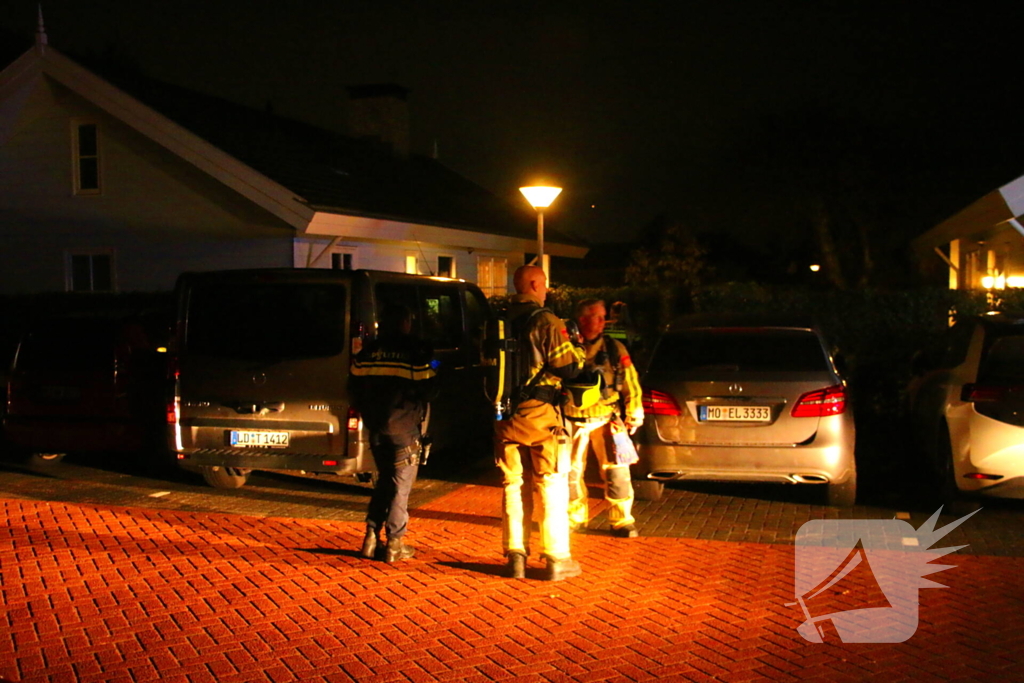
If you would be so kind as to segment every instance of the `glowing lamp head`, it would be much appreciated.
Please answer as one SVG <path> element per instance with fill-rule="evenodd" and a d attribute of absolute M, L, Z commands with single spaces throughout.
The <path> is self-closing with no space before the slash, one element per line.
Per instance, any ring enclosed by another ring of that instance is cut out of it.
<path fill-rule="evenodd" d="M 520 191 L 531 205 L 536 209 L 546 208 L 550 206 L 563 189 L 559 187 L 541 186 L 532 186 L 528 187 L 521 187 Z"/>
<path fill-rule="evenodd" d="M 809 267 L 812 272 L 819 272 L 820 270 L 820 265 L 818 264 L 813 264 L 809 266 Z"/>

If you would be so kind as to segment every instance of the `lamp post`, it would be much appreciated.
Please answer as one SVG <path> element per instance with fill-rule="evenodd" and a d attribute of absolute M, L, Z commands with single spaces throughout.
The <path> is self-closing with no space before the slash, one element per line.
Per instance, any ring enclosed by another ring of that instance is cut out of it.
<path fill-rule="evenodd" d="M 543 186 L 520 187 L 520 191 L 531 205 L 537 212 L 537 255 L 539 263 L 545 274 L 546 278 L 550 281 L 550 272 L 549 260 L 544 253 L 544 238 L 543 233 L 544 229 L 543 210 L 551 205 L 563 189 L 559 187 Z"/>

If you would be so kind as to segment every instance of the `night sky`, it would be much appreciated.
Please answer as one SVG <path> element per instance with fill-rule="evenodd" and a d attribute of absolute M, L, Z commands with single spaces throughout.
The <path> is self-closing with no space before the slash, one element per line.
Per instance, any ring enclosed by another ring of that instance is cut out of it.
<path fill-rule="evenodd" d="M 414 150 L 429 155 L 436 141 L 440 161 L 489 189 L 516 201 L 516 187 L 535 177 L 548 177 L 567 188 L 548 220 L 591 241 L 628 240 L 659 214 L 753 239 L 784 228 L 764 216 L 766 203 L 749 197 L 767 193 L 747 159 L 767 154 L 759 145 L 781 127 L 800 140 L 800 121 L 828 120 L 845 131 L 877 141 L 869 167 L 916 179 L 903 184 L 916 210 L 904 212 L 909 231 L 920 231 L 962 201 L 1023 173 L 1021 106 L 1024 102 L 1017 26 L 1024 9 L 998 11 L 982 3 L 733 1 L 661 2 L 591 0 L 586 2 L 275 1 L 224 1 L 51 0 L 42 4 L 50 45 L 73 55 L 113 51 L 148 75 L 262 109 L 270 101 L 276 113 L 344 132 L 347 85 L 390 81 L 409 88 Z M 0 28 L 27 35 L 35 29 L 36 1 L 0 0 Z M 850 148 L 839 143 L 828 158 L 843 157 Z M 785 134 L 772 154 L 788 155 Z"/>

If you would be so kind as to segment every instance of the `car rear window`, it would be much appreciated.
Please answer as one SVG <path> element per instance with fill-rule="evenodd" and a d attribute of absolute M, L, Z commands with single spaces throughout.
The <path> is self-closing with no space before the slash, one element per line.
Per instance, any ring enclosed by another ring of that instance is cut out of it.
<path fill-rule="evenodd" d="M 346 288 L 341 284 L 232 283 L 193 287 L 189 296 L 185 347 L 189 353 L 229 358 L 266 361 L 333 356 L 341 353 L 345 347 L 345 332 Z"/>
<path fill-rule="evenodd" d="M 993 384 L 1019 384 L 1024 383 L 1024 334 L 1024 330 L 1010 330 L 1006 331 L 989 331 L 986 340 L 988 347 L 978 372 L 978 382 Z"/>
<path fill-rule="evenodd" d="M 812 372 L 829 370 L 828 362 L 818 338 L 813 332 L 800 330 L 755 330 L 751 329 L 725 330 L 691 330 L 667 334 L 658 345 L 649 369 L 651 373 L 666 372 L 733 371 L 740 372 Z"/>
<path fill-rule="evenodd" d="M 45 323 L 34 328 L 23 337 L 17 353 L 16 368 L 26 371 L 56 371 L 113 372 L 116 345 L 114 325 L 106 321 L 84 320 L 68 320 Z"/>

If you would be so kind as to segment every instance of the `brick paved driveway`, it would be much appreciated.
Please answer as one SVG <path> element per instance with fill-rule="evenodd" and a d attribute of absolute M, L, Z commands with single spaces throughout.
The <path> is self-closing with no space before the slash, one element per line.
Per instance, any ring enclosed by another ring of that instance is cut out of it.
<path fill-rule="evenodd" d="M 920 629 L 906 644 L 810 644 L 796 633 L 803 614 L 793 605 L 794 548 L 777 536 L 771 544 L 655 535 L 628 541 L 593 532 L 575 537 L 574 551 L 587 569 L 583 577 L 555 584 L 535 580 L 511 581 L 498 577 L 498 489 L 491 485 L 453 485 L 422 502 L 415 511 L 409 539 L 422 550 L 414 560 L 391 566 L 356 557 L 363 526 L 357 520 L 259 516 L 161 508 L 168 496 L 152 499 L 139 493 L 133 506 L 43 500 L 37 495 L 6 495 L 0 484 L 0 677 L 18 681 L 391 681 L 462 680 L 590 681 L 681 680 L 1018 680 L 1024 655 L 1024 595 L 1019 584 L 1024 558 L 955 554 L 946 562 L 957 567 L 935 577 L 949 589 L 921 591 Z M 748 522 L 740 505 L 731 508 L 734 529 Z M 777 507 L 780 515 L 800 516 L 790 505 Z M 672 491 L 667 504 L 693 497 Z"/>

